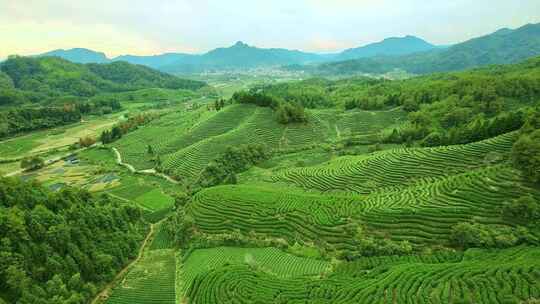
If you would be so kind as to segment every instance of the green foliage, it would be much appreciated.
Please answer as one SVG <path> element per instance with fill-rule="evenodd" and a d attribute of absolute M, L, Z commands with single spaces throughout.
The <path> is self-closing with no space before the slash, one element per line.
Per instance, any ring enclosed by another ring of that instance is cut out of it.
<path fill-rule="evenodd" d="M 296 256 L 289 254 L 275 248 L 245 248 L 223 247 L 215 247 L 217 248 L 201 249 L 195 250 L 188 255 L 184 259 L 182 270 L 182 283 L 179 291 L 182 295 L 189 290 L 192 282 L 196 280 L 198 276 L 203 275 L 210 270 L 215 269 L 229 265 L 245 265 L 255 269 L 262 270 L 272 273 L 281 278 L 300 276 L 308 276 L 317 275 L 326 271 L 329 266 L 328 262 L 316 259 Z"/>
<path fill-rule="evenodd" d="M 80 109 L 72 106 L 66 106 L 62 107 L 27 108 L 15 108 L 5 111 L 0 111 L 0 138 L 12 136 L 22 133 L 41 129 L 50 128 L 61 125 L 77 122 L 81 120 L 81 114 Z"/>
<path fill-rule="evenodd" d="M 119 123 L 112 127 L 112 129 L 103 131 L 100 137 L 100 141 L 104 144 L 108 144 L 113 142 L 119 139 L 124 135 L 131 131 L 143 126 L 151 121 L 156 118 L 156 115 L 150 114 L 140 114 L 128 118 L 128 120 Z M 148 153 L 153 155 L 153 149 L 148 145 L 147 150 Z"/>
<path fill-rule="evenodd" d="M 540 203 L 531 195 L 527 195 L 522 197 L 504 205 L 502 211 L 503 216 L 510 220 L 524 223 L 529 224 L 536 220 L 540 219 Z"/>
<path fill-rule="evenodd" d="M 44 167 L 45 163 L 43 159 L 39 157 L 26 157 L 21 160 L 21 162 L 20 167 L 23 169 L 28 171 L 37 170 Z"/>
<path fill-rule="evenodd" d="M 139 210 L 129 206 L 113 203 L 104 199 L 93 198 L 88 192 L 69 188 L 53 193 L 36 184 L 26 183 L 13 179 L 1 179 L 0 184 L 0 256 L 0 289 L 2 296 L 6 295 L 11 303 L 86 303 L 97 291 L 96 287 L 108 282 L 121 267 L 134 256 L 143 232 L 139 224 L 141 214 Z"/>
<path fill-rule="evenodd" d="M 73 95 L 78 96 L 93 96 L 100 92 L 112 92 L 127 91 L 151 87 L 178 89 L 197 89 L 203 87 L 204 83 L 189 80 L 185 80 L 141 66 L 129 64 L 125 62 L 117 62 L 109 64 L 81 64 L 73 63 L 58 57 L 45 57 L 41 58 L 21 57 L 13 56 L 0 65 L 0 70 L 9 76 L 13 81 L 15 88 L 25 91 L 33 90 L 49 96 Z"/>
<path fill-rule="evenodd" d="M 141 66 L 137 66 L 122 62 L 107 64 L 84 65 L 74 63 L 55 57 L 36 58 L 13 56 L 0 64 L 0 107 L 4 108 L 0 113 L 0 138 L 30 131 L 58 126 L 79 121 L 84 114 L 106 114 L 122 109 L 121 104 L 117 97 L 105 93 L 115 93 L 131 91 L 145 88 L 198 89 L 205 85 L 201 82 L 185 80 Z"/>
<path fill-rule="evenodd" d="M 221 156 L 206 166 L 206 167 L 201 173 L 195 187 L 207 188 L 221 184 L 236 184 L 236 178 L 235 174 L 245 171 L 251 167 L 266 160 L 270 157 L 270 153 L 265 146 L 258 144 L 249 144 L 236 147 L 228 146 L 222 156 Z"/>
<path fill-rule="evenodd" d="M 304 123 L 308 121 L 306 114 L 303 107 L 297 104 L 285 103 L 281 103 L 276 110 L 276 115 L 278 122 L 282 124 L 297 123 Z"/>
<path fill-rule="evenodd" d="M 268 96 L 277 100 L 284 100 L 297 105 L 307 108 L 331 108 L 342 104 L 347 109 L 361 108 L 362 109 L 380 109 L 389 105 L 395 104 L 394 95 L 384 96 L 374 96 L 375 91 L 381 93 L 380 89 L 389 81 L 370 78 L 364 78 L 358 77 L 349 79 L 335 80 L 329 80 L 316 78 L 295 82 L 289 82 L 267 85 L 257 86 L 250 91 L 255 92 L 262 92 L 258 95 Z"/>
<path fill-rule="evenodd" d="M 262 107 L 269 107 L 274 110 L 277 121 L 282 124 L 297 123 L 302 123 L 308 120 L 302 105 L 298 103 L 293 103 L 281 101 L 268 95 L 255 92 L 257 90 L 253 90 L 249 92 L 241 91 L 233 94 L 232 100 L 235 102 L 245 104 L 253 104 Z"/>
<path fill-rule="evenodd" d="M 169 74 L 163 73 L 141 65 L 134 65 L 121 61 L 108 64 L 91 64 L 85 65 L 89 70 L 102 78 L 111 82 L 138 89 L 151 87 L 171 89 L 183 89 L 196 90 L 206 85 L 202 82 L 178 78 Z"/>
<path fill-rule="evenodd" d="M 539 241 L 532 236 L 526 228 L 522 227 L 517 228 L 507 227 L 503 227 L 474 223 L 468 223 L 464 222 L 456 225 L 452 228 L 452 235 L 451 237 L 455 245 L 465 248 L 479 247 L 482 248 L 489 248 L 496 247 L 501 248 L 510 247 L 529 242 L 535 244 Z"/>
<path fill-rule="evenodd" d="M 534 183 L 540 183 L 540 128 L 530 134 L 526 133 L 520 136 L 519 140 L 514 145 L 512 151 L 512 159 L 515 166 L 523 172 L 524 177 Z"/>

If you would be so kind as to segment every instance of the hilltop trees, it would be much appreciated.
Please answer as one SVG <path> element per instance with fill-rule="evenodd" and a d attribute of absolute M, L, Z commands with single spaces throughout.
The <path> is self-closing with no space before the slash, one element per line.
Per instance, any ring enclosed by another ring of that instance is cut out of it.
<path fill-rule="evenodd" d="M 196 188 L 205 188 L 215 186 L 221 184 L 236 184 L 236 174 L 246 170 L 250 167 L 263 161 L 268 159 L 270 157 L 270 153 L 265 146 L 261 145 L 250 144 L 237 147 L 228 146 L 225 153 L 216 159 L 205 167 L 196 183 Z"/>
<path fill-rule="evenodd" d="M 300 106 L 300 105 L 288 103 L 281 103 L 276 109 L 276 115 L 278 122 L 283 124 L 294 123 L 303 123 L 307 122 L 307 117 L 303 107 Z"/>
<path fill-rule="evenodd" d="M 268 95 L 255 92 L 249 92 L 241 91 L 234 94 L 232 98 L 235 102 L 246 104 L 252 104 L 263 107 L 270 107 L 275 111 L 276 119 L 279 123 L 285 124 L 292 123 L 303 123 L 308 121 L 304 108 L 301 104 L 281 101 Z"/>

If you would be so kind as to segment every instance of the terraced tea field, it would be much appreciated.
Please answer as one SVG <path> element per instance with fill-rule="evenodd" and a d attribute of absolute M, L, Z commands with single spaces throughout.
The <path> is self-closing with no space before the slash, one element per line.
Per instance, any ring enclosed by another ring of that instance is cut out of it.
<path fill-rule="evenodd" d="M 285 278 L 299 276 L 316 276 L 329 270 L 330 263 L 324 261 L 306 258 L 298 257 L 283 252 L 275 248 L 246 248 L 224 247 L 207 249 L 200 249 L 196 250 L 189 255 L 187 259 L 183 262 L 177 278 L 180 284 L 177 292 L 183 295 L 188 291 L 192 283 L 199 277 L 210 271 L 229 265 L 243 265 L 269 273 L 281 278 Z"/>
<path fill-rule="evenodd" d="M 289 176 L 296 177 L 292 181 L 301 181 L 303 187 L 322 191 L 305 192 L 297 188 L 286 188 L 283 183 L 267 185 L 263 183 L 215 187 L 198 192 L 186 209 L 193 218 L 198 230 L 209 235 L 229 234 L 236 230 L 244 234 L 253 233 L 275 238 L 283 237 L 290 241 L 301 240 L 308 242 L 326 243 L 336 251 L 355 247 L 356 226 L 360 225 L 378 237 L 399 241 L 406 240 L 419 245 L 447 243 L 452 226 L 460 222 L 476 221 L 487 224 L 512 225 L 501 217 L 501 209 L 504 203 L 510 201 L 531 190 L 523 184 L 518 172 L 502 162 L 511 146 L 513 135 L 509 134 L 492 140 L 460 146 L 389 151 L 366 156 L 341 158 L 324 165 L 280 173 L 275 176 L 275 182 Z M 487 151 L 497 156 L 491 161 L 486 161 Z"/>
<path fill-rule="evenodd" d="M 284 125 L 277 123 L 271 109 L 242 104 L 234 104 L 226 107 L 218 112 L 209 111 L 204 107 L 191 111 L 181 111 L 167 115 L 145 127 L 127 135 L 114 145 L 121 153 L 125 161 L 139 169 L 149 169 L 155 166 L 155 156 L 147 153 L 149 144 L 158 156 L 159 155 L 165 170 L 185 182 L 196 178 L 205 165 L 230 146 L 262 143 L 272 150 L 283 150 L 310 147 L 323 142 L 331 142 L 346 135 L 339 132 L 340 127 L 355 125 L 354 132 L 374 133 L 399 123 L 404 114 L 399 110 L 384 112 L 370 112 L 360 111 L 345 113 L 332 110 L 318 110 L 313 112 L 309 123 Z M 378 119 L 377 124 L 371 122 Z"/>
<path fill-rule="evenodd" d="M 516 303 L 540 297 L 540 252 L 538 248 L 520 247 L 499 251 L 468 250 L 461 259 L 452 256 L 439 259 L 410 261 L 393 263 L 376 263 L 359 268 L 357 263 L 344 263 L 339 265 L 335 271 L 327 276 L 318 278 L 309 277 L 282 278 L 260 270 L 254 270 L 244 265 L 228 265 L 210 271 L 196 278 L 187 294 L 190 303 L 204 304 L 225 303 L 373 303 Z"/>
<path fill-rule="evenodd" d="M 502 162 L 507 159 L 517 135 L 513 132 L 501 136 L 476 143 L 455 146 L 431 148 L 399 149 L 379 152 L 371 155 L 342 157 L 319 166 L 287 170 L 281 172 L 273 177 L 273 181 L 286 182 L 307 189 L 316 189 L 324 192 L 337 191 L 365 194 L 388 187 L 392 188 L 409 185 L 420 179 L 436 178 L 464 172 L 495 163 Z"/>
<path fill-rule="evenodd" d="M 175 259 L 174 250 L 168 249 L 162 249 L 160 250 L 150 250 L 146 252 L 141 260 L 132 267 L 127 275 L 112 291 L 112 293 L 105 303 L 110 304 L 130 304 L 134 303 L 147 304 L 153 303 L 160 304 L 172 304 L 176 303 L 175 296 Z"/>

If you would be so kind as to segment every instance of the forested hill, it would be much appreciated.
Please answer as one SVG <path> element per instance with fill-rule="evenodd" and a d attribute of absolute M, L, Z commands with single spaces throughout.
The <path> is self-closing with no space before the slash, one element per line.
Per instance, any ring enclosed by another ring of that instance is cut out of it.
<path fill-rule="evenodd" d="M 195 90 L 207 85 L 203 82 L 183 79 L 142 66 L 121 62 L 106 64 L 78 64 L 56 57 L 33 58 L 29 57 L 11 57 L 6 61 L 0 64 L 0 138 L 11 136 L 34 130 L 48 128 L 80 121 L 83 114 L 96 113 L 108 113 L 121 109 L 121 105 L 118 99 L 111 96 L 115 93 L 151 88 L 180 89 Z"/>
<path fill-rule="evenodd" d="M 389 56 L 368 58 L 324 64 L 314 68 L 314 73 L 325 74 L 385 73 L 393 70 L 400 69 L 415 74 L 422 74 L 447 71 L 456 71 L 484 65 L 515 63 L 534 56 L 540 55 L 540 24 L 529 24 L 515 30 L 503 29 L 491 34 L 461 43 L 444 50 L 435 50 L 403 56 Z"/>
<path fill-rule="evenodd" d="M 177 77 L 154 70 L 147 67 L 121 62 L 106 64 L 78 64 L 56 57 L 31 58 L 27 57 L 11 57 L 0 65 L 1 74 L 0 79 L 0 85 L 3 89 L 0 98 L 0 106 L 16 102 L 17 96 L 10 95 L 23 95 L 28 98 L 37 100 L 49 97 L 66 95 L 81 96 L 91 96 L 105 92 L 117 92 L 134 90 L 153 87 L 158 88 L 181 89 L 198 89 L 205 85 L 203 82 L 181 79 Z"/>
<path fill-rule="evenodd" d="M 112 202 L 103 197 L 98 200 L 85 190 L 67 189 L 54 193 L 35 183 L 27 183 L 13 179 L 0 179 L 0 303 L 34 304 L 39 303 L 88 303 L 102 286 L 110 281 L 114 276 L 128 261 L 136 256 L 137 250 L 147 228 L 142 220 L 140 211 L 137 207 Z"/>

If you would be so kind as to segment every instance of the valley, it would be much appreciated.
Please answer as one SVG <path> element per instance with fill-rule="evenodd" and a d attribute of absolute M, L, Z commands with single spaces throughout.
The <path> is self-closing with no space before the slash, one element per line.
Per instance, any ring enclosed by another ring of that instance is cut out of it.
<path fill-rule="evenodd" d="M 49 52 L 35 57 L 10 56 L 0 67 L 0 304 L 198 304 L 443 303 L 499 303 L 532 304 L 540 302 L 540 59 L 534 46 L 509 58 L 505 48 L 480 64 L 451 54 L 472 45 L 486 50 L 517 41 L 521 35 L 538 37 L 535 24 L 501 32 L 450 47 L 437 46 L 415 37 L 395 38 L 334 54 L 335 62 L 324 61 L 325 56 L 296 51 L 256 48 L 240 42 L 229 48 L 220 48 L 201 55 L 123 56 L 111 58 L 82 49 Z"/>

